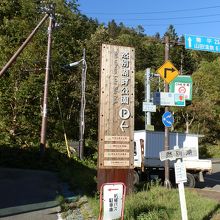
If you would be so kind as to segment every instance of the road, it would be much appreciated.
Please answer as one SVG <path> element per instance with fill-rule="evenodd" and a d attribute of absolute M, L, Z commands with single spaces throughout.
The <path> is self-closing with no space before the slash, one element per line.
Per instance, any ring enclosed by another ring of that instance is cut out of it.
<path fill-rule="evenodd" d="M 4 220 L 24 220 L 28 219 L 37 220 L 58 220 L 57 214 L 59 211 L 59 204 L 56 199 L 58 195 L 63 194 L 63 189 L 66 189 L 66 184 L 62 183 L 55 172 L 44 171 L 28 170 L 16 169 L 0 168 L 0 197 L 1 195 L 0 204 L 0 218 Z M 69 194 L 68 189 L 65 193 Z"/>
<path fill-rule="evenodd" d="M 199 183 L 197 186 L 197 191 L 202 195 L 216 200 L 220 202 L 220 159 L 216 160 L 213 159 L 212 161 L 213 163 L 213 170 L 211 174 L 208 174 L 204 177 L 205 181 L 204 183 Z"/>

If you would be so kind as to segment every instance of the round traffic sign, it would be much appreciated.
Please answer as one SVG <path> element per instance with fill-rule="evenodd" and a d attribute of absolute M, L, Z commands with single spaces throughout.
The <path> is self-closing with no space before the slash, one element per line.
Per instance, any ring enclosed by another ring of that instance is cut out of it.
<path fill-rule="evenodd" d="M 165 127 L 171 127 L 174 122 L 174 119 L 172 113 L 168 111 L 167 111 L 163 114 L 162 119 L 162 121 Z"/>

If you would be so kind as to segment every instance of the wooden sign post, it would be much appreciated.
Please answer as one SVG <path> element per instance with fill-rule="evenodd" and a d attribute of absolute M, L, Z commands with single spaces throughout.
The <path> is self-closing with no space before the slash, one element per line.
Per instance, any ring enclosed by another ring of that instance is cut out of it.
<path fill-rule="evenodd" d="M 134 147 L 133 139 L 134 123 L 134 63 L 135 53 L 134 48 L 113 45 L 103 44 L 102 49 L 101 62 L 100 91 L 99 127 L 99 147 L 98 170 L 98 188 L 99 190 L 102 184 L 110 182 L 122 182 L 126 185 L 128 193 L 132 191 L 133 185 L 133 169 L 134 153 L 133 155 Z"/>

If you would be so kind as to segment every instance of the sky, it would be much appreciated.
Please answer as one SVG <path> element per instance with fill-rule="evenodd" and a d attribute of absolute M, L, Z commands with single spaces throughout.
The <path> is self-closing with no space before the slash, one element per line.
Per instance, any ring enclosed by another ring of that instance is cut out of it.
<path fill-rule="evenodd" d="M 162 37 L 170 24 L 174 25 L 176 32 L 179 36 L 186 34 L 211 37 L 220 37 L 220 0 L 184 0 L 180 1 L 176 0 L 78 0 L 79 8 L 80 12 L 90 18 L 96 18 L 101 23 L 108 24 L 113 18 L 118 25 L 121 21 L 126 26 L 135 28 L 139 25 L 143 26 L 145 31 L 144 33 L 151 36 L 158 32 L 159 32 Z"/>

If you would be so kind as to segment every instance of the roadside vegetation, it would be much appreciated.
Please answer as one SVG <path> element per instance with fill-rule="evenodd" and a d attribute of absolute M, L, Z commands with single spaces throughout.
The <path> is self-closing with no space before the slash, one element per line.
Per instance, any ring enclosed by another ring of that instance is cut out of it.
<path fill-rule="evenodd" d="M 127 220 L 174 220 L 181 219 L 181 213 L 179 200 L 178 189 L 174 189 L 168 190 L 158 184 L 154 184 L 146 189 L 130 195 L 126 197 L 125 206 L 124 219 Z M 188 212 L 188 220 L 208 220 L 215 219 L 215 217 L 220 211 L 220 206 L 218 202 L 199 196 L 196 192 L 192 192 L 189 188 L 186 191 L 186 200 Z M 90 204 L 93 209 L 96 216 L 98 216 L 99 208 L 99 199 L 90 198 Z"/>

